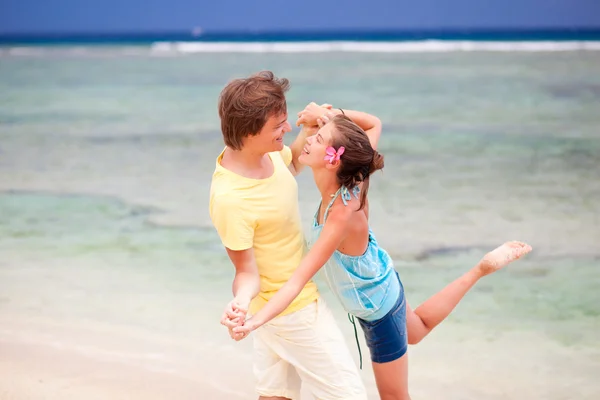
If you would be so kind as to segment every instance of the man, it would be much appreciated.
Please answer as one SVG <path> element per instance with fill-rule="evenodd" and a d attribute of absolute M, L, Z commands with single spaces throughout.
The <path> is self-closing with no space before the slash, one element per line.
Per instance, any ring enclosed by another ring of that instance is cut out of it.
<path fill-rule="evenodd" d="M 222 323 L 231 329 L 231 317 L 238 315 L 237 324 L 243 324 L 246 312 L 255 313 L 286 283 L 300 263 L 305 251 L 298 201 L 297 184 L 294 178 L 301 170 L 298 158 L 305 143 L 307 131 L 303 130 L 289 148 L 283 144 L 283 136 L 292 129 L 288 121 L 285 93 L 289 88 L 288 79 L 278 79 L 270 71 L 263 71 L 248 78 L 232 80 L 222 91 L 219 100 L 219 113 L 222 131 L 226 147 L 217 159 L 210 192 L 210 216 L 236 271 L 232 289 L 234 298 L 227 307 Z M 320 296 L 314 282 L 309 281 L 294 301 L 279 316 L 255 331 L 254 338 L 256 389 L 261 399 L 299 399 L 301 382 L 318 399 L 366 399 L 365 389 L 341 332 Z"/>

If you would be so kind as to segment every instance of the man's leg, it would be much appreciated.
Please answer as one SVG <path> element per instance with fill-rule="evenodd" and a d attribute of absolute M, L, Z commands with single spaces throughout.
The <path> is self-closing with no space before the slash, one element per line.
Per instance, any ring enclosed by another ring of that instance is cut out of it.
<path fill-rule="evenodd" d="M 273 339 L 266 330 L 261 327 L 254 332 L 254 373 L 257 380 L 256 390 L 259 395 L 259 400 L 300 400 L 301 381 L 299 376 L 294 367 L 277 355 L 269 345 Z"/>
<path fill-rule="evenodd" d="M 262 327 L 269 333 L 269 346 L 277 355 L 294 367 L 306 387 L 317 399 L 367 400 L 366 391 L 355 364 L 344 338 L 331 313 L 321 298 L 318 301 L 298 311 L 275 319 Z"/>

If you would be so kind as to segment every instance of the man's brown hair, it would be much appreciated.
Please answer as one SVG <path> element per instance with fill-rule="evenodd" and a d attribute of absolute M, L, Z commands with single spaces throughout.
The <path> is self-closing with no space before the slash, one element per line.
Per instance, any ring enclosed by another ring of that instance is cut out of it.
<path fill-rule="evenodd" d="M 224 142 L 229 147 L 235 150 L 241 150 L 244 137 L 258 134 L 271 116 L 286 113 L 287 109 L 285 94 L 290 86 L 289 81 L 284 78 L 276 78 L 272 71 L 261 71 L 247 78 L 236 79 L 228 83 L 219 96 L 218 108 Z"/>

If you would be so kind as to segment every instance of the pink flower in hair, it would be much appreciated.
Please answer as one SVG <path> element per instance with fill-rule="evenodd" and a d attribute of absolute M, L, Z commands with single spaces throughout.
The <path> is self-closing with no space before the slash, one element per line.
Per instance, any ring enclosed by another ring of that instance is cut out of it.
<path fill-rule="evenodd" d="M 342 145 L 337 151 L 332 147 L 330 146 L 326 148 L 326 154 L 327 154 L 324 159 L 324 160 L 329 161 L 330 164 L 333 164 L 334 161 L 339 161 L 341 156 L 344 153 L 345 149 Z"/>

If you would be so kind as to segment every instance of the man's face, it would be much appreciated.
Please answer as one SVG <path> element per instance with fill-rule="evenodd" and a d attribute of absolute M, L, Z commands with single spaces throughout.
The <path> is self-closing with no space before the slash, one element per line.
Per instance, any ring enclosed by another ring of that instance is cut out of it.
<path fill-rule="evenodd" d="M 286 133 L 292 130 L 291 126 L 288 121 L 287 113 L 270 116 L 269 118 L 261 130 L 257 135 L 248 137 L 248 144 L 258 151 L 267 153 L 270 152 L 281 151 L 284 145 L 283 138 Z"/>

